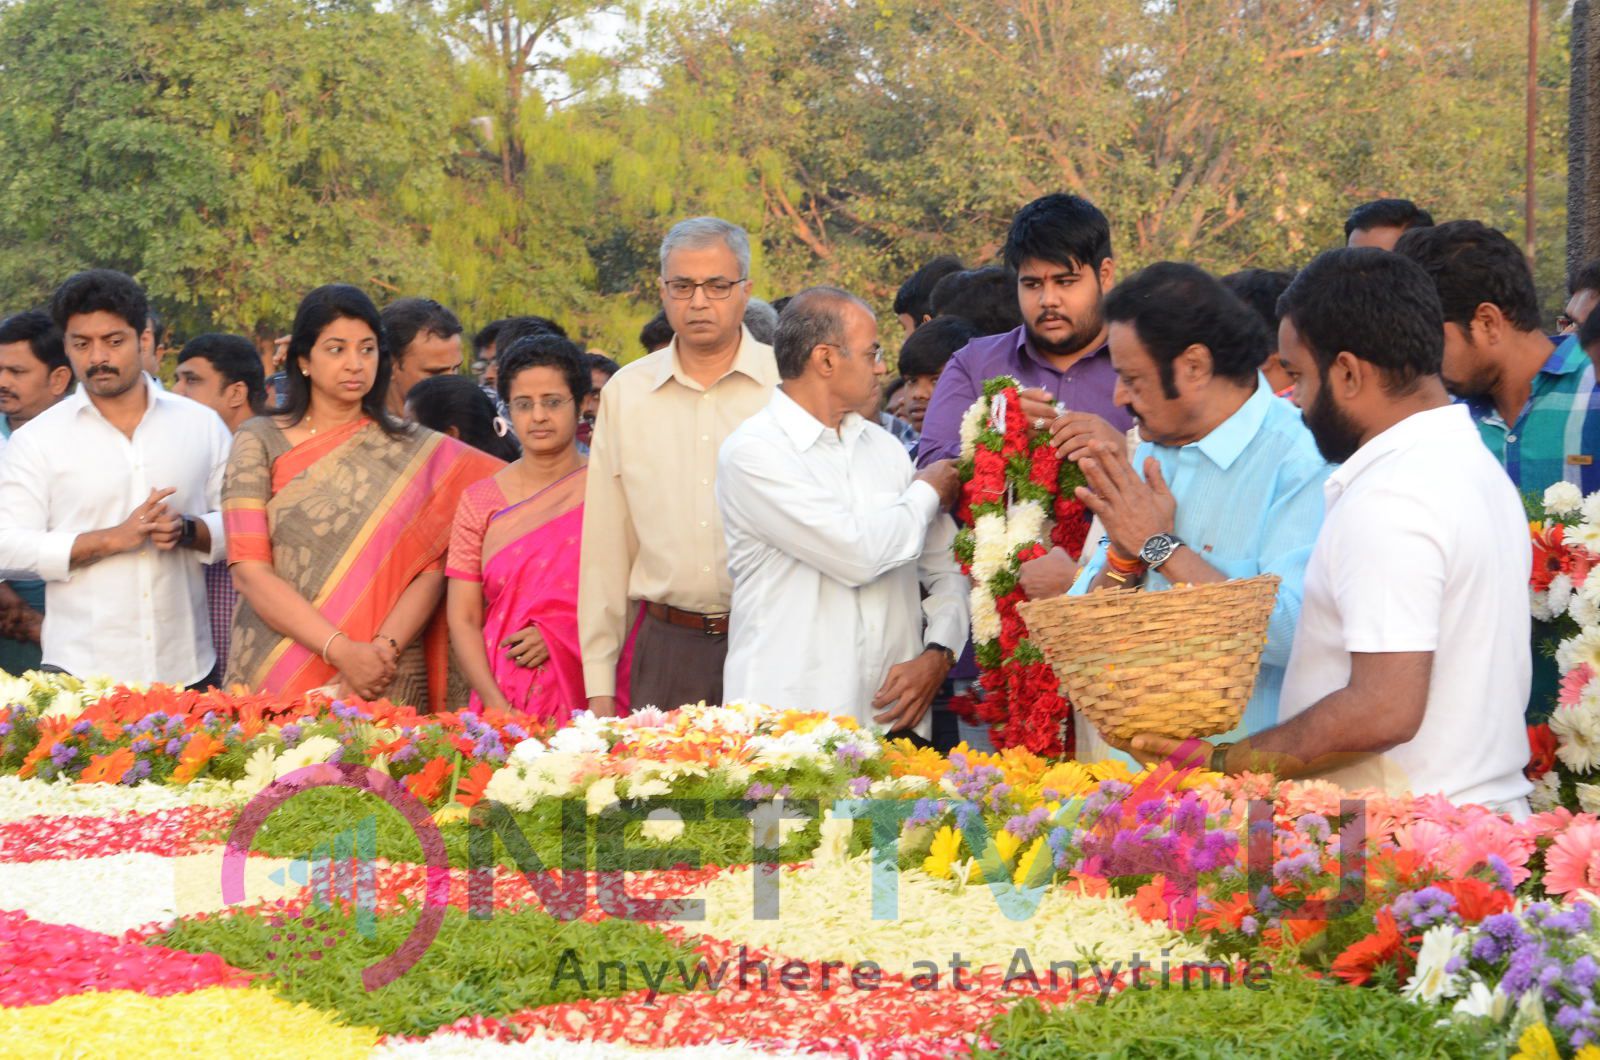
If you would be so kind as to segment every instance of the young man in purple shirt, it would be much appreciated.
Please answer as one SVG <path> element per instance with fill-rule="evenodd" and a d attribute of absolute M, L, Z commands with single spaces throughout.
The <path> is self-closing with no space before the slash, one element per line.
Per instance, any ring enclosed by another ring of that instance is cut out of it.
<path fill-rule="evenodd" d="M 1023 411 L 1037 430 L 1049 430 L 1057 449 L 1070 459 L 1086 452 L 1091 441 L 1122 443 L 1133 422 L 1130 411 L 1113 400 L 1117 377 L 1109 355 L 1102 300 L 1115 281 L 1109 227 L 1103 212 L 1081 197 L 1056 192 L 1027 204 L 1014 217 L 1004 248 L 1004 263 L 1017 274 L 1017 294 L 1024 325 L 1008 333 L 974 339 L 950 359 L 929 402 L 917 457 L 919 468 L 939 459 L 959 457 L 961 420 L 991 378 L 1009 374 L 1022 384 Z M 1076 559 L 1057 549 L 1030 564 L 1031 582 L 1061 593 L 1072 584 Z"/>

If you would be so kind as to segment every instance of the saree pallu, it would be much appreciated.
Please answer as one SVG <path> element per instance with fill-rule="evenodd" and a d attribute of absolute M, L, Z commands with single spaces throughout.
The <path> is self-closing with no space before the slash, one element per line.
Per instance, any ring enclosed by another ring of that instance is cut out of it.
<path fill-rule="evenodd" d="M 263 560 L 349 638 L 370 642 L 407 587 L 421 574 L 442 569 L 452 518 L 463 489 L 503 467 L 502 462 L 451 438 L 420 427 L 392 436 L 367 419 L 292 446 L 269 417 L 248 421 L 238 432 L 224 484 L 223 510 L 229 561 Z M 337 681 L 338 671 L 315 652 L 270 628 L 242 597 L 233 621 L 227 684 L 240 683 L 272 694 L 293 696 Z M 440 710 L 446 707 L 450 673 L 448 637 L 441 605 L 419 639 L 407 646 L 387 696 L 394 701 Z"/>
<path fill-rule="evenodd" d="M 583 506 L 588 470 L 579 469 L 529 498 L 493 512 L 483 535 L 481 565 L 484 602 L 484 639 L 495 681 L 512 706 L 563 725 L 572 714 L 588 707 L 576 618 Z M 549 661 L 535 670 L 513 662 L 501 645 L 509 636 L 531 625 L 539 630 L 549 652 Z M 617 695 L 619 713 L 626 713 L 628 702 L 627 676 L 631 662 L 631 636 L 619 661 Z M 475 708 L 482 707 L 476 693 L 471 700 Z"/>

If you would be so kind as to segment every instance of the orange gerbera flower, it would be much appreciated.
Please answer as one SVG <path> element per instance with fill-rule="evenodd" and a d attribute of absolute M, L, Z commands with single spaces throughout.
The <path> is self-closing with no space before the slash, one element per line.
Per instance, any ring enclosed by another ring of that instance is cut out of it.
<path fill-rule="evenodd" d="M 1251 913 L 1253 904 L 1249 895 L 1241 891 L 1214 905 L 1212 909 L 1200 916 L 1197 922 L 1198 927 L 1209 932 L 1236 932 L 1241 930 L 1243 919 Z"/>
<path fill-rule="evenodd" d="M 1438 881 L 1434 886 L 1454 896 L 1457 901 L 1457 911 L 1466 923 L 1475 924 L 1492 915 L 1509 911 L 1514 903 L 1513 895 L 1475 877 Z"/>
<path fill-rule="evenodd" d="M 444 757 L 434 757 L 420 772 L 406 777 L 403 782 L 406 788 L 420 801 L 427 803 L 436 800 L 442 791 L 445 780 L 449 777 L 452 767 L 451 760 Z"/>
<path fill-rule="evenodd" d="M 120 782 L 135 762 L 137 756 L 130 748 L 122 747 L 108 755 L 97 755 L 92 757 L 89 764 L 79 778 L 79 783 L 102 783 L 115 784 Z"/>
<path fill-rule="evenodd" d="M 1376 969 L 1382 965 L 1398 959 L 1402 951 L 1403 940 L 1393 916 L 1388 909 L 1381 909 L 1376 916 L 1376 931 L 1351 945 L 1333 961 L 1332 970 L 1335 975 L 1349 984 L 1359 986 L 1368 983 Z"/>
<path fill-rule="evenodd" d="M 469 808 L 475 805 L 482 799 L 485 787 L 495 771 L 495 766 L 487 761 L 479 761 L 473 765 L 467 775 L 460 780 L 457 790 L 456 801 Z"/>
<path fill-rule="evenodd" d="M 194 732 L 179 755 L 179 764 L 172 776 L 172 780 L 177 783 L 187 783 L 195 778 L 208 762 L 219 753 L 226 749 L 226 743 L 212 736 L 203 730 Z"/>
<path fill-rule="evenodd" d="M 1138 888 L 1133 897 L 1128 900 L 1128 908 L 1147 922 L 1156 923 L 1165 923 L 1168 918 L 1168 903 L 1165 897 L 1166 885 L 1165 878 L 1158 874 L 1149 882 Z"/>

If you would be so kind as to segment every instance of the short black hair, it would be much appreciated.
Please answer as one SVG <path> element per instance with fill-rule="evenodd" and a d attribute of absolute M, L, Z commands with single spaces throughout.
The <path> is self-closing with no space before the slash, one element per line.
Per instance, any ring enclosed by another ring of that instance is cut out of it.
<path fill-rule="evenodd" d="M 1572 273 L 1568 282 L 1568 290 L 1569 296 L 1583 290 L 1591 290 L 1600 291 L 1600 258 L 1585 263 Z"/>
<path fill-rule="evenodd" d="M 939 375 L 952 356 L 978 335 L 977 330 L 971 322 L 961 317 L 935 317 L 919 327 L 906 338 L 901 347 L 898 360 L 898 371 L 902 377 Z"/>
<path fill-rule="evenodd" d="M 48 372 L 61 368 L 72 369 L 65 352 L 62 330 L 45 312 L 36 309 L 16 313 L 0 321 L 0 346 L 26 342 L 34 356 L 45 366 Z"/>
<path fill-rule="evenodd" d="M 1173 363 L 1189 346 L 1201 343 L 1210 351 L 1213 375 L 1244 385 L 1253 385 L 1266 354 L 1266 328 L 1257 313 L 1234 296 L 1219 280 L 1196 265 L 1158 261 L 1118 284 L 1106 298 L 1104 311 L 1107 322 L 1130 323 L 1157 366 L 1164 394 L 1169 398 L 1178 397 Z"/>
<path fill-rule="evenodd" d="M 149 304 L 143 288 L 131 277 L 115 270 L 99 268 L 73 274 L 56 289 L 50 301 L 50 314 L 56 325 L 64 330 L 70 317 L 100 311 L 109 312 L 122 319 L 137 333 L 143 333 L 149 311 Z"/>
<path fill-rule="evenodd" d="M 1435 283 L 1446 321 L 1468 328 L 1480 304 L 1491 303 L 1520 331 L 1535 331 L 1541 326 L 1538 296 L 1529 262 L 1521 249 L 1501 232 L 1475 220 L 1459 220 L 1428 228 L 1410 229 L 1402 235 L 1394 250 L 1421 265 Z"/>
<path fill-rule="evenodd" d="M 147 326 L 151 332 L 154 344 L 159 347 L 165 340 L 167 332 L 166 324 L 159 313 L 151 306 L 147 311 Z"/>
<path fill-rule="evenodd" d="M 804 373 L 813 349 L 820 344 L 842 344 L 844 340 L 844 307 L 849 304 L 860 305 L 870 311 L 858 297 L 838 287 L 814 286 L 796 293 L 780 315 L 773 342 L 774 354 L 780 377 L 785 380 L 799 379 Z"/>
<path fill-rule="evenodd" d="M 621 367 L 616 361 L 604 355 L 595 353 L 587 353 L 585 357 L 585 363 L 591 372 L 598 371 L 605 373 L 608 378 L 614 376 L 620 371 Z"/>
<path fill-rule="evenodd" d="M 243 336 L 221 333 L 207 333 L 195 337 L 185 344 L 179 352 L 176 363 L 180 365 L 193 358 L 202 358 L 208 361 L 229 386 L 240 382 L 246 386 L 248 406 L 258 415 L 264 411 L 266 398 L 265 377 L 260 356 L 254 344 Z"/>
<path fill-rule="evenodd" d="M 951 255 L 941 255 L 931 259 L 915 271 L 898 289 L 893 305 L 895 315 L 908 315 L 919 325 L 925 318 L 932 316 L 931 299 L 932 290 L 939 280 L 952 273 L 963 271 L 965 267 L 958 257 Z"/>
<path fill-rule="evenodd" d="M 505 319 L 501 324 L 496 343 L 496 361 L 498 362 L 502 353 L 520 339 L 540 335 L 551 335 L 565 339 L 569 336 L 555 321 L 545 317 L 536 315 L 524 315 Z"/>
<path fill-rule="evenodd" d="M 897 375 L 888 381 L 884 388 L 884 403 L 886 406 L 891 398 L 900 390 L 904 388 L 907 383 L 907 379 L 902 375 Z"/>
<path fill-rule="evenodd" d="M 1403 230 L 1432 227 L 1435 223 L 1430 213 L 1410 200 L 1397 198 L 1381 198 L 1360 204 L 1351 210 L 1345 222 L 1344 231 L 1347 240 L 1354 231 L 1381 227 L 1396 227 Z"/>
<path fill-rule="evenodd" d="M 647 354 L 655 351 L 669 344 L 675 336 L 674 330 L 666 318 L 664 311 L 659 311 L 643 325 L 639 334 L 639 342 Z"/>
<path fill-rule="evenodd" d="M 1075 195 L 1055 192 L 1028 203 L 1013 218 L 1003 250 L 1004 263 L 1015 273 L 1025 260 L 1034 259 L 1076 268 L 1085 266 L 1097 270 L 1112 254 L 1109 224 L 1104 214 L 1088 200 Z"/>
<path fill-rule="evenodd" d="M 592 388 L 592 379 L 584 352 L 567 338 L 547 331 L 534 331 L 515 339 L 497 351 L 498 374 L 496 386 L 502 401 L 509 405 L 511 387 L 517 375 L 526 370 L 537 367 L 550 367 L 559 370 L 565 378 L 574 401 L 580 403 Z"/>
<path fill-rule="evenodd" d="M 775 311 L 781 315 L 782 311 L 792 300 L 793 295 L 786 295 L 775 299 L 770 303 Z M 664 315 L 658 313 L 664 321 Z"/>
<path fill-rule="evenodd" d="M 1222 285 L 1256 312 L 1266 326 L 1268 334 L 1268 353 L 1276 353 L 1278 346 L 1278 326 L 1281 319 L 1277 311 L 1278 301 L 1294 278 L 1293 272 L 1248 268 L 1231 273 L 1221 278 Z"/>
<path fill-rule="evenodd" d="M 979 335 L 1004 334 L 1024 324 L 1017 294 L 1017 276 L 1009 269 L 991 266 L 947 275 L 936 284 L 931 295 L 931 304 L 935 317 L 952 316 L 964 318 L 974 325 Z"/>
<path fill-rule="evenodd" d="M 1580 324 L 1576 334 L 1580 345 L 1585 351 L 1592 351 L 1597 348 L 1596 344 L 1600 339 L 1600 311 L 1590 312 L 1588 317 Z"/>
<path fill-rule="evenodd" d="M 1442 369 L 1444 312 L 1434 282 L 1420 265 L 1406 256 L 1371 247 L 1327 250 L 1299 272 L 1279 301 L 1278 314 L 1289 321 L 1313 355 L 1322 377 L 1342 350 L 1383 370 L 1391 394 L 1409 393 L 1425 377 L 1438 375 Z"/>
<path fill-rule="evenodd" d="M 443 434 L 454 428 L 460 441 L 503 460 L 515 460 L 521 451 L 516 439 L 496 432 L 497 409 L 494 402 L 475 380 L 461 375 L 440 375 L 422 379 L 407 392 L 405 401 L 419 425 Z"/>
<path fill-rule="evenodd" d="M 442 339 L 448 339 L 463 332 L 463 328 L 458 318 L 447 308 L 431 298 L 408 297 L 391 302 L 381 311 L 381 318 L 391 351 L 397 364 L 404 359 L 406 350 L 419 334 L 430 334 Z"/>

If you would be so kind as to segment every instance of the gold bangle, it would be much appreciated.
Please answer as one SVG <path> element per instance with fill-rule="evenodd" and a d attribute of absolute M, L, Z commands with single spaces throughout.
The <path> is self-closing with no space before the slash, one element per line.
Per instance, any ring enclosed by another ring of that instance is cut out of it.
<path fill-rule="evenodd" d="M 320 653 L 323 662 L 331 664 L 327 654 L 330 647 L 334 640 L 346 634 L 341 630 L 336 630 L 326 641 Z"/>

